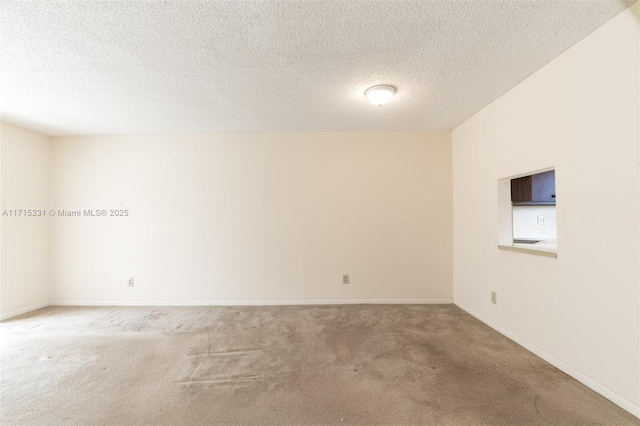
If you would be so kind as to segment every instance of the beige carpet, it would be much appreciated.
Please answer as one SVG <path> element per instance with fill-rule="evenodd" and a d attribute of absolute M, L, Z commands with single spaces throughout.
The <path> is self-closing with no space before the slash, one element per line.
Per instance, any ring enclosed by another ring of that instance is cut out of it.
<path fill-rule="evenodd" d="M 206 425 L 216 424 L 293 425 L 408 425 L 412 424 L 487 425 L 593 425 L 640 424 L 639 420 L 452 305 L 345 305 L 341 306 L 270 307 L 67 308 L 53 307 L 0 323 L 2 341 L 0 419 L 2 425 Z"/>

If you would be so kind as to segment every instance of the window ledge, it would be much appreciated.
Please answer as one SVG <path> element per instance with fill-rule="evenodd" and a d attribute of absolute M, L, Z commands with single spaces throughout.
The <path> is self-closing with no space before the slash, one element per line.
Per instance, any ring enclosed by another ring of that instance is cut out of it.
<path fill-rule="evenodd" d="M 557 258 L 557 252 L 554 250 L 549 248 L 541 249 L 543 248 L 523 247 L 519 245 L 498 245 L 498 249 L 503 250 L 519 252 L 532 254 L 542 256 Z"/>

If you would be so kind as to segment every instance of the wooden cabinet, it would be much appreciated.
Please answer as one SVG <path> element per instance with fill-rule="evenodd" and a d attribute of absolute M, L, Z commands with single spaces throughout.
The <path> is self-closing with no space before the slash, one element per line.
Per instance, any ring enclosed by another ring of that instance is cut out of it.
<path fill-rule="evenodd" d="M 513 205 L 556 205 L 555 178 L 555 171 L 550 171 L 523 177 L 511 180 L 511 197 Z"/>

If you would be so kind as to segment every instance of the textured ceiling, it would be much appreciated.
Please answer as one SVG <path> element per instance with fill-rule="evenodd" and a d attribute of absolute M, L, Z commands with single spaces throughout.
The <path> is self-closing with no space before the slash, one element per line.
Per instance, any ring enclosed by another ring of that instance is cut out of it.
<path fill-rule="evenodd" d="M 561 1 L 288 1 L 139 1 L 25 2 L 0 0 L 0 109 L 2 119 L 52 135 L 304 131 L 380 131 L 452 129 L 634 2 L 619 0 Z M 371 106 L 362 93 L 369 86 L 384 83 L 397 86 L 397 95 L 384 107 Z"/>

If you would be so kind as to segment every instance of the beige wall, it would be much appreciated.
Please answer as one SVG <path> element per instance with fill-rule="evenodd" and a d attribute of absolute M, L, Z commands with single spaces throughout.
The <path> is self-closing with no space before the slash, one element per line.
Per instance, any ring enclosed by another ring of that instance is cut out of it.
<path fill-rule="evenodd" d="M 0 297 L 0 319 L 4 319 L 44 305 L 49 300 L 48 275 L 48 220 L 47 216 L 33 217 L 26 217 L 24 211 L 22 216 L 1 216 Z M 5 210 L 28 209 L 46 209 L 48 204 L 49 151 L 50 137 L 5 123 L 0 122 L 1 203 L 0 214 Z"/>
<path fill-rule="evenodd" d="M 181 303 L 345 300 L 452 301 L 452 207 L 450 131 L 425 133 L 314 133 L 115 137 L 56 137 L 52 139 L 52 206 L 56 209 L 129 209 L 130 217 L 59 217 L 52 219 L 50 245 L 53 300 L 75 303 L 97 303 L 113 301 L 124 303 Z M 351 275 L 351 284 L 342 285 L 342 273 Z M 135 276 L 135 287 L 127 288 L 127 278 Z"/>
<path fill-rule="evenodd" d="M 640 112 L 639 101 L 638 8 L 637 4 L 612 20 L 464 123 L 453 130 L 454 216 L 454 282 L 456 302 L 629 410 L 640 416 L 639 347 L 639 233 L 640 201 L 639 168 Z M 552 167 L 556 168 L 558 259 L 497 250 L 497 182 L 500 178 Z M 498 292 L 498 305 L 489 303 L 492 289 Z"/>

